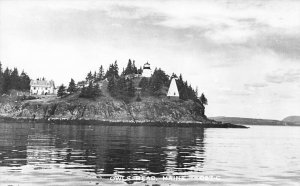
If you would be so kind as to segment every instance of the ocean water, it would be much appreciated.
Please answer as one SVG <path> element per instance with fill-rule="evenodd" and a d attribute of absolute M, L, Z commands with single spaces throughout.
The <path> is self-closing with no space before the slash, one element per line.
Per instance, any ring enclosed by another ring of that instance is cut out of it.
<path fill-rule="evenodd" d="M 41 185 L 133 185 L 199 185 L 240 185 L 244 184 L 253 185 L 300 185 L 300 127 L 278 126 L 252 126 L 248 129 L 226 129 L 208 128 L 208 129 L 157 127 L 102 126 L 72 125 L 57 125 L 41 123 L 32 124 L 8 123 L 0 123 L 0 185 L 26 185 L 30 186 Z"/>

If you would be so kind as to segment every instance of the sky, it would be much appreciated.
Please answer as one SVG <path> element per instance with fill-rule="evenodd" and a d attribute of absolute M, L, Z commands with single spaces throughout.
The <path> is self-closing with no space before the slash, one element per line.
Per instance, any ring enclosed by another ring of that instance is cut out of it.
<path fill-rule="evenodd" d="M 83 80 L 90 70 L 95 71 L 102 65 L 107 69 L 109 64 L 117 60 L 120 67 L 125 67 L 129 59 L 135 60 L 137 66 L 141 66 L 148 61 L 152 68 L 158 67 L 163 69 L 169 74 L 173 73 L 180 74 L 200 92 L 205 94 L 208 100 L 206 111 L 206 116 L 229 116 L 274 119 L 282 119 L 290 115 L 300 115 L 300 1 L 294 0 L 200 0 L 117 0 L 0 0 L 0 60 L 4 67 L 23 69 L 34 79 L 41 77 L 54 80 L 56 85 L 67 84 L 72 77 L 77 81 Z"/>

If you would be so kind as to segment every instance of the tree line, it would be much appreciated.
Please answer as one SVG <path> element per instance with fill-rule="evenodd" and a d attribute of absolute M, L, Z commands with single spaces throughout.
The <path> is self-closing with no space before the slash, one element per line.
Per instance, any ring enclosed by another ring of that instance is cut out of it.
<path fill-rule="evenodd" d="M 92 71 L 88 72 L 85 79 L 84 83 L 83 88 L 81 88 L 79 96 L 85 98 L 94 98 L 98 96 L 102 95 L 99 84 L 102 80 L 107 79 L 108 83 L 107 87 L 108 91 L 112 97 L 128 102 L 134 98 L 136 90 L 133 79 L 131 78 L 126 78 L 126 75 L 135 74 L 142 74 L 142 67 L 137 68 L 134 60 L 129 59 L 126 68 L 119 73 L 119 66 L 117 62 L 111 63 L 106 71 L 106 73 L 102 65 L 99 67 L 98 72 L 96 71 L 92 73 Z M 178 76 L 173 73 L 171 77 L 165 73 L 166 72 L 159 68 L 156 68 L 150 78 L 142 78 L 138 85 L 143 93 L 156 97 L 166 95 L 169 86 L 172 78 L 176 78 L 176 83 L 178 88 L 179 94 L 179 98 L 183 100 L 192 100 L 200 103 L 206 106 L 207 102 L 207 99 L 203 93 L 198 98 L 198 90 L 193 88 L 188 82 L 184 80 L 181 74 Z M 66 92 L 73 93 L 77 91 L 78 89 L 73 79 L 72 78 L 69 84 L 68 89 L 63 85 L 59 88 L 58 92 L 58 96 L 62 96 L 66 94 Z"/>
<path fill-rule="evenodd" d="M 179 98 L 182 100 L 187 100 L 200 101 L 202 104 L 207 105 L 207 100 L 204 94 L 202 93 L 200 97 L 198 97 L 198 90 L 193 88 L 187 81 L 184 81 L 182 76 L 180 73 L 179 78 L 174 72 L 170 78 L 163 70 L 159 69 L 155 69 L 153 74 L 151 78 L 142 78 L 139 84 L 139 86 L 142 90 L 142 92 L 149 94 L 153 96 L 158 96 L 165 95 L 168 88 L 170 84 L 170 82 L 172 78 L 176 78 L 176 82 L 178 89 L 179 94 Z"/>
<path fill-rule="evenodd" d="M 6 93 L 10 93 L 8 92 L 13 89 L 21 91 L 29 91 L 30 89 L 30 78 L 23 70 L 20 75 L 19 72 L 20 71 L 16 68 L 10 69 L 8 67 L 3 71 L 2 65 L 0 61 L 0 94 Z"/>
<path fill-rule="evenodd" d="M 125 102 L 127 102 L 135 96 L 135 90 L 134 83 L 131 79 L 125 78 L 126 75 L 135 74 L 142 74 L 142 66 L 138 69 L 135 64 L 134 60 L 129 59 L 125 70 L 124 67 L 122 71 L 123 72 L 119 73 L 119 67 L 117 61 L 109 65 L 106 73 L 102 65 L 99 67 L 98 71 L 91 72 L 93 71 L 88 72 L 86 76 L 85 81 L 79 83 L 81 83 L 83 87 L 80 90 L 79 97 L 86 98 L 94 98 L 101 95 L 102 93 L 99 86 L 100 81 L 107 79 L 108 83 L 107 87 L 108 91 L 112 97 L 123 100 Z M 58 90 L 58 96 L 63 97 L 69 93 L 71 94 L 77 91 L 78 89 L 75 84 L 72 78 L 68 87 L 61 85 Z"/>
<path fill-rule="evenodd" d="M 164 87 L 168 87 L 170 83 L 170 79 L 169 77 L 163 70 L 159 69 L 155 69 L 151 77 L 149 78 L 142 78 L 139 84 L 139 86 L 142 90 L 143 93 L 149 94 L 153 96 L 158 96 L 165 95 L 166 90 L 164 90 Z"/>
<path fill-rule="evenodd" d="M 132 63 L 130 59 L 129 60 L 126 69 L 123 69 L 123 71 L 120 76 L 119 73 L 119 68 L 117 62 L 117 61 L 109 66 L 109 68 L 106 73 L 104 77 L 105 78 L 107 78 L 108 82 L 108 84 L 107 89 L 111 96 L 121 100 L 125 102 L 129 102 L 135 95 L 135 89 L 133 80 L 129 78 L 125 78 L 125 75 L 133 74 L 137 74 L 138 72 L 134 62 Z"/>

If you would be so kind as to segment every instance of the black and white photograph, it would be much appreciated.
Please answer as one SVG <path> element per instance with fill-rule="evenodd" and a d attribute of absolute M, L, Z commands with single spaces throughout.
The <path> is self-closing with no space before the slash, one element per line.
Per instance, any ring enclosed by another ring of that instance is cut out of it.
<path fill-rule="evenodd" d="M 265 186 L 298 186 L 300 182 L 300 0 L 63 0 L 0 0 L 0 186 L 127 186 L 196 186 L 203 185 L 238 186 L 242 185 Z"/>

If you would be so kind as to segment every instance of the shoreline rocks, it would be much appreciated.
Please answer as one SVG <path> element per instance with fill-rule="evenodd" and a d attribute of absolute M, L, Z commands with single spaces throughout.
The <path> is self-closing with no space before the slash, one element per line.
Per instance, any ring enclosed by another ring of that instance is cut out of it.
<path fill-rule="evenodd" d="M 108 120 L 104 120 L 82 119 L 76 119 L 58 118 L 44 119 L 40 118 L 36 119 L 26 118 L 18 118 L 6 117 L 0 116 L 0 123 L 6 122 L 7 123 L 39 123 L 60 124 L 83 125 L 94 125 L 117 126 L 143 126 L 166 127 L 184 127 L 211 128 L 249 128 L 247 127 L 242 125 L 238 125 L 229 123 L 222 123 L 213 121 L 209 122 L 197 122 L 193 121 L 177 122 L 172 122 L 150 121 L 138 121 L 134 122 L 132 121 Z"/>

